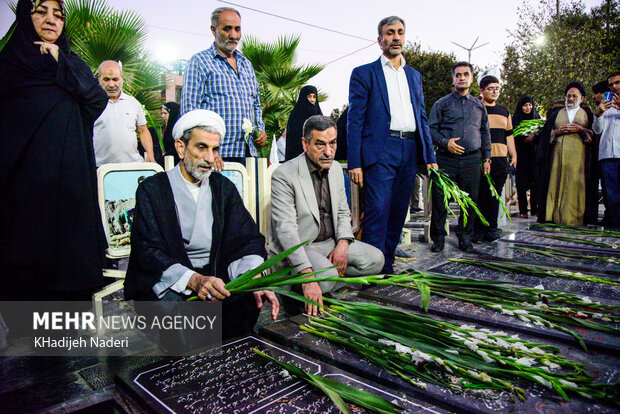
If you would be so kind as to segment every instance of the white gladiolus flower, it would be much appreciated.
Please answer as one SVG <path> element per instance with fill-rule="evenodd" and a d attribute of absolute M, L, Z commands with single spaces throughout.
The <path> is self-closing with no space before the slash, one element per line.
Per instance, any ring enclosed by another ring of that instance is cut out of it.
<path fill-rule="evenodd" d="M 577 316 L 582 317 L 587 317 L 587 315 L 579 311 L 577 312 Z"/>
<path fill-rule="evenodd" d="M 475 331 L 470 333 L 471 335 L 472 336 L 478 339 L 483 340 L 487 340 L 488 338 L 488 336 L 483 332 L 477 332 Z"/>
<path fill-rule="evenodd" d="M 530 351 L 537 354 L 541 355 L 545 355 L 546 353 L 546 352 L 538 347 L 533 347 Z"/>
<path fill-rule="evenodd" d="M 519 315 L 518 318 L 524 322 L 528 323 L 531 321 L 528 318 L 521 315 Z"/>
<path fill-rule="evenodd" d="M 527 352 L 530 350 L 521 342 L 515 342 L 514 344 L 513 342 L 513 347 L 518 350 L 521 350 Z"/>
<path fill-rule="evenodd" d="M 445 366 L 445 365 L 444 361 L 440 358 L 438 357 L 434 357 L 433 359 L 438 365 Z"/>
<path fill-rule="evenodd" d="M 459 351 L 455 349 L 447 349 L 449 350 L 445 350 L 445 352 L 452 354 L 459 355 Z"/>
<path fill-rule="evenodd" d="M 570 389 L 574 389 L 575 391 L 578 387 L 577 384 L 573 382 L 560 379 L 561 380 L 559 380 L 562 385 Z"/>
<path fill-rule="evenodd" d="M 477 378 L 481 378 L 481 376 L 478 372 L 471 370 L 467 370 L 468 373 L 473 376 Z"/>
<path fill-rule="evenodd" d="M 604 316 L 600 313 L 595 313 L 591 316 L 594 318 L 598 319 L 602 319 L 603 317 Z"/>
<path fill-rule="evenodd" d="M 559 364 L 552 362 L 548 360 L 543 360 L 542 363 L 552 369 L 558 369 L 562 367 Z"/>
<path fill-rule="evenodd" d="M 516 314 L 523 315 L 529 314 L 529 312 L 525 310 L 521 309 L 516 309 L 512 311 Z"/>
<path fill-rule="evenodd" d="M 475 326 L 471 325 L 468 325 L 464 324 L 459 327 L 462 329 L 467 330 L 471 330 L 475 329 Z"/>
<path fill-rule="evenodd" d="M 417 350 L 413 352 L 412 356 L 412 360 L 417 361 L 415 362 L 431 361 L 433 358 L 429 355 L 420 351 Z"/>
<path fill-rule="evenodd" d="M 519 334 L 513 334 L 515 335 L 511 335 L 510 338 L 517 340 L 518 340 L 520 339 L 518 335 Z"/>
<path fill-rule="evenodd" d="M 492 379 L 489 375 L 484 372 L 483 371 L 480 375 L 481 379 L 485 382 L 490 383 L 492 383 Z"/>
<path fill-rule="evenodd" d="M 506 341 L 500 338 L 496 338 L 495 341 L 497 345 L 503 348 L 508 349 L 510 346 L 510 344 Z"/>
<path fill-rule="evenodd" d="M 543 290 L 545 289 L 543 285 L 541 284 L 538 285 L 533 288 L 539 290 Z"/>
<path fill-rule="evenodd" d="M 532 378 L 533 378 L 538 382 L 544 386 L 550 389 L 553 389 L 551 382 L 539 376 L 535 375 L 533 375 Z"/>
<path fill-rule="evenodd" d="M 482 357 L 484 361 L 488 363 L 493 362 L 493 359 L 489 357 L 487 353 L 485 351 L 481 350 L 477 350 L 476 353 Z"/>
<path fill-rule="evenodd" d="M 502 305 L 496 304 L 492 304 L 494 305 L 490 305 L 490 307 L 496 309 L 500 309 L 500 310 L 502 309 Z"/>
<path fill-rule="evenodd" d="M 607 322 L 611 322 L 611 319 L 607 317 L 602 317 L 601 320 Z"/>
<path fill-rule="evenodd" d="M 533 358 L 527 357 L 523 357 L 518 359 L 514 362 L 517 364 L 528 367 L 531 367 L 534 362 L 535 364 L 535 360 Z"/>
<path fill-rule="evenodd" d="M 246 135 L 249 135 L 250 132 L 252 132 L 253 126 L 251 122 L 248 118 L 243 118 L 242 129 L 244 131 Z"/>
<path fill-rule="evenodd" d="M 592 303 L 592 301 L 589 297 L 585 296 L 587 297 L 582 297 L 581 300 L 583 303 L 590 304 Z"/>
<path fill-rule="evenodd" d="M 464 343 L 467 347 L 473 351 L 475 351 L 479 348 L 478 347 L 475 342 L 467 340 Z"/>
<path fill-rule="evenodd" d="M 503 309 L 501 313 L 504 314 L 506 314 L 510 316 L 514 316 L 514 313 L 512 311 Z"/>

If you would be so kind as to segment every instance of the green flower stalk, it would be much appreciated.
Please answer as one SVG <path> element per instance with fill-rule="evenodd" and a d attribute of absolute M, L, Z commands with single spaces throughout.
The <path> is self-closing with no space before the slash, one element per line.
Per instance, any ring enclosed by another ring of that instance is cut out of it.
<path fill-rule="evenodd" d="M 322 377 L 318 375 L 310 374 L 295 366 L 278 360 L 259 350 L 253 349 L 254 352 L 271 362 L 280 366 L 286 370 L 285 372 L 293 375 L 325 393 L 343 413 L 348 414 L 351 412 L 345 401 L 368 409 L 381 414 L 395 414 L 401 412 L 402 408 L 378 396 L 341 383 L 334 380 Z"/>
<path fill-rule="evenodd" d="M 620 264 L 620 258 L 614 257 L 610 257 L 593 255 L 578 253 L 570 252 L 563 249 L 550 247 L 546 247 L 546 250 L 542 250 L 517 246 L 508 246 L 512 249 L 515 249 L 525 251 L 536 254 L 545 256 L 550 257 L 556 260 L 558 256 L 573 259 L 577 259 L 581 260 L 585 259 L 605 262 L 615 264 Z"/>
<path fill-rule="evenodd" d="M 299 274 L 292 273 L 296 266 L 286 267 L 280 270 L 267 275 L 262 273 L 278 264 L 299 248 L 308 243 L 307 240 L 282 252 L 274 256 L 255 268 L 248 271 L 239 276 L 224 286 L 231 294 L 253 292 L 268 289 L 280 293 L 277 287 L 286 285 L 301 284 L 315 281 L 320 279 L 314 279 L 308 280 L 308 278 L 333 268 L 333 267 L 322 269 L 311 273 Z M 199 300 L 197 296 L 193 296 L 187 299 L 189 301 Z"/>
<path fill-rule="evenodd" d="M 534 119 L 530 120 L 524 120 L 514 129 L 513 133 L 514 137 L 523 136 L 535 135 L 541 132 L 544 125 L 546 121 L 545 119 Z"/>
<path fill-rule="evenodd" d="M 450 261 L 468 264 L 476 266 L 489 268 L 495 270 L 516 273 L 522 273 L 540 277 L 546 277 L 548 276 L 587 281 L 617 286 L 620 285 L 619 283 L 611 279 L 580 273 L 582 272 L 573 272 L 565 270 L 552 269 L 531 265 L 518 264 L 514 263 L 501 262 L 490 260 L 479 261 L 461 258 L 457 259 L 450 259 Z"/>
<path fill-rule="evenodd" d="M 528 229 L 533 230 L 539 229 L 548 228 L 556 229 L 562 232 L 569 233 L 582 234 L 594 236 L 616 238 L 620 238 L 620 231 L 606 230 L 577 226 L 567 225 L 561 225 L 550 223 L 539 223 L 528 226 Z"/>
<path fill-rule="evenodd" d="M 428 171 L 430 181 L 429 190 L 429 199 L 431 196 L 431 190 L 433 185 L 437 186 L 443 191 L 444 197 L 444 204 L 446 209 L 452 217 L 457 217 L 454 211 L 449 206 L 449 200 L 452 199 L 457 203 L 462 211 L 463 221 L 464 227 L 467 223 L 468 215 L 468 209 L 472 208 L 484 226 L 488 226 L 488 222 L 484 216 L 483 216 L 475 203 L 468 194 L 459 188 L 457 184 L 452 181 L 442 170 L 431 168 Z"/>
<path fill-rule="evenodd" d="M 487 180 L 492 196 L 497 199 L 502 208 L 503 213 L 506 218 L 507 218 L 510 222 L 511 220 L 510 214 L 504 202 L 501 197 L 501 196 L 496 190 L 493 182 L 491 177 L 489 173 L 485 173 L 487 174 L 484 174 Z"/>
<path fill-rule="evenodd" d="M 391 275 L 379 284 L 419 289 L 421 296 L 421 307 L 428 311 L 428 299 L 423 298 L 431 293 L 454 300 L 472 303 L 500 313 L 514 317 L 537 326 L 552 328 L 569 334 L 577 340 L 584 350 L 588 349 L 579 333 L 558 324 L 588 328 L 620 337 L 620 331 L 604 323 L 620 323 L 619 307 L 594 302 L 589 298 L 567 293 L 544 290 L 542 284 L 533 289 L 510 285 L 509 282 L 487 281 L 434 274 L 428 274 L 410 270 L 404 275 L 396 275 L 393 284 Z"/>
<path fill-rule="evenodd" d="M 467 325 L 458 325 L 372 303 L 348 302 L 325 298 L 329 308 L 321 317 L 314 317 L 300 329 L 334 342 L 381 366 L 393 374 L 419 387 L 425 387 L 428 382 L 458 391 L 465 389 L 489 389 L 510 391 L 521 399 L 525 399 L 525 391 L 512 381 L 526 382 L 543 385 L 568 401 L 568 394 L 598 399 L 618 406 L 618 384 L 594 384 L 584 365 L 561 356 L 557 347 L 522 340 L 518 336 Z"/>
<path fill-rule="evenodd" d="M 545 238 L 564 241 L 582 244 L 599 247 L 614 249 L 618 249 L 620 246 L 620 242 L 613 243 L 611 244 L 584 239 L 558 235 L 547 233 L 531 233 L 534 235 Z"/>

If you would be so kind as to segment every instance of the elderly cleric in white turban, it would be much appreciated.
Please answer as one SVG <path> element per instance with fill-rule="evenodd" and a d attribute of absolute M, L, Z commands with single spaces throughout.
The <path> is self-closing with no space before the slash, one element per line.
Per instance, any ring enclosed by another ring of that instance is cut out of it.
<path fill-rule="evenodd" d="M 173 137 L 175 140 L 179 139 L 183 136 L 184 132 L 198 126 L 209 127 L 213 128 L 220 136 L 220 139 L 224 137 L 226 132 L 225 123 L 222 117 L 216 113 L 210 110 L 200 109 L 196 109 L 185 114 L 178 119 L 173 129 Z"/>

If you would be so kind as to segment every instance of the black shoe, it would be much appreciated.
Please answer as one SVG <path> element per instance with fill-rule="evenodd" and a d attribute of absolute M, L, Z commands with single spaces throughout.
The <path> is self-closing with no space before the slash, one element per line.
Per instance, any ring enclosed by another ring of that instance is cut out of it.
<path fill-rule="evenodd" d="M 474 243 L 477 244 L 481 244 L 483 241 L 483 236 L 481 233 L 477 232 L 475 232 L 471 240 L 473 244 Z"/>
<path fill-rule="evenodd" d="M 474 249 L 472 244 L 470 241 L 460 240 L 459 241 L 459 249 L 465 253 L 469 253 L 473 252 Z"/>
<path fill-rule="evenodd" d="M 413 207 L 412 206 L 411 211 L 418 212 L 424 211 L 422 210 L 424 209 L 417 207 Z"/>
<path fill-rule="evenodd" d="M 490 230 L 485 233 L 483 237 L 484 241 L 491 242 L 501 238 L 501 230 L 497 229 L 493 230 Z"/>
<path fill-rule="evenodd" d="M 444 249 L 444 241 L 442 238 L 441 240 L 437 240 L 433 241 L 433 243 L 431 247 L 431 251 L 435 253 L 438 253 L 443 251 Z"/>

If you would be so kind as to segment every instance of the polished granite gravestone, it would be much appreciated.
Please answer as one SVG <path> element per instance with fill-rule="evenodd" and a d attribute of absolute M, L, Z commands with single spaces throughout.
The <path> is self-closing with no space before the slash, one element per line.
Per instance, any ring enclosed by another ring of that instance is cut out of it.
<path fill-rule="evenodd" d="M 549 250 L 546 246 L 527 246 L 500 241 L 475 246 L 475 253 L 486 258 L 513 262 L 518 263 L 545 266 L 556 268 L 560 267 L 566 270 L 580 271 L 584 273 L 598 273 L 604 276 L 614 276 L 613 279 L 618 280 L 620 273 L 620 264 L 604 260 L 590 259 L 583 257 L 589 254 L 580 249 L 576 249 L 564 247 L 562 250 L 571 254 L 576 254 L 582 256 L 574 258 L 557 255 L 553 250 Z M 590 254 L 610 259 L 620 260 L 620 251 L 615 253 L 595 251 Z M 539 253 L 521 250 L 521 248 L 534 249 L 548 252 L 553 255 L 552 257 Z"/>
<path fill-rule="evenodd" d="M 602 303 L 611 305 L 620 306 L 620 286 L 614 286 L 606 284 L 573 279 L 550 276 L 542 277 L 520 273 L 500 271 L 479 266 L 449 261 L 427 270 L 432 273 L 438 273 L 450 276 L 457 276 L 473 278 L 481 280 L 504 281 L 527 287 L 535 287 L 542 284 L 546 290 L 551 290 L 576 294 L 589 297 Z"/>
<path fill-rule="evenodd" d="M 377 365 L 338 345 L 299 329 L 299 324 L 304 323 L 306 317 L 298 316 L 291 319 L 273 323 L 262 327 L 261 335 L 357 375 L 380 383 L 418 398 L 460 413 L 549 413 L 617 413 L 617 409 L 598 402 L 582 400 L 572 397 L 568 402 L 544 388 L 528 383 L 519 383 L 526 391 L 526 401 L 521 401 L 513 397 L 511 393 L 505 391 L 497 392 L 490 390 L 471 390 L 466 393 L 457 393 L 443 387 L 428 383 L 424 388 L 413 385 L 394 375 Z M 609 383 L 618 381 L 620 365 L 617 359 L 605 354 L 598 355 L 594 362 L 584 352 L 564 346 L 567 351 L 566 357 L 577 361 L 587 363 L 593 367 L 592 372 L 598 382 Z M 524 339 L 561 346 L 561 344 L 519 335 Z"/>
<path fill-rule="evenodd" d="M 572 234 L 564 234 L 553 232 L 554 235 L 566 236 L 576 240 L 581 239 L 608 244 L 608 247 L 597 246 L 571 241 L 557 240 L 539 235 L 543 232 L 538 230 L 534 231 L 526 230 L 515 232 L 511 233 L 501 238 L 500 241 L 522 244 L 540 246 L 567 247 L 584 251 L 590 251 L 595 253 L 602 252 L 607 252 L 616 253 L 620 251 L 620 239 L 616 238 L 591 236 Z"/>
<path fill-rule="evenodd" d="M 117 378 L 117 384 L 121 392 L 129 397 L 141 407 L 157 413 L 310 413 L 338 413 L 338 409 L 325 394 L 302 381 L 290 376 L 279 366 L 254 353 L 251 348 L 256 348 L 280 360 L 294 365 L 312 374 L 317 374 L 378 395 L 404 408 L 404 412 L 444 413 L 448 411 L 390 390 L 384 386 L 360 378 L 296 352 L 291 351 L 260 338 L 249 336 L 226 343 L 222 347 L 187 357 L 170 358 L 147 367 L 121 372 Z M 353 412 L 360 413 L 369 412 L 359 407 L 353 407 Z"/>
<path fill-rule="evenodd" d="M 431 300 L 428 309 L 428 314 L 437 315 L 443 317 L 457 319 L 461 322 L 471 322 L 502 330 L 509 330 L 532 335 L 538 338 L 546 338 L 577 345 L 576 339 L 571 335 L 555 329 L 540 327 L 521 321 L 517 317 L 505 315 L 490 309 L 471 303 L 458 301 L 436 295 L 431 292 Z M 361 291 L 358 295 L 363 298 L 408 309 L 420 310 L 420 295 L 417 289 L 394 286 L 377 286 Z M 566 328 L 573 330 L 581 336 L 589 350 L 595 350 L 615 354 L 620 353 L 620 340 L 616 336 L 590 329 L 565 325 Z"/>

